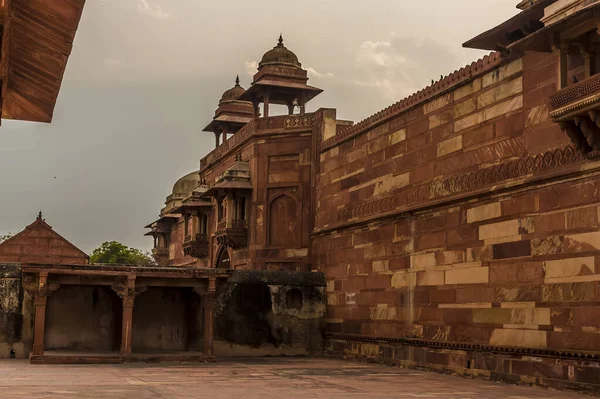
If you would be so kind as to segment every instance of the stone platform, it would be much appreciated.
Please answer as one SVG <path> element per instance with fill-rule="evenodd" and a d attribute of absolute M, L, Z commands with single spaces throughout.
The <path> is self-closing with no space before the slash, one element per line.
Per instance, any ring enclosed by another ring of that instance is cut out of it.
<path fill-rule="evenodd" d="M 572 392 L 558 392 L 535 387 L 517 386 L 383 366 L 321 358 L 255 358 L 251 359 L 221 359 L 215 364 L 198 363 L 164 364 L 87 365 L 31 365 L 25 360 L 12 360 L 0 361 L 0 395 L 3 399 L 30 398 L 58 399 L 79 398 L 145 399 L 150 398 L 260 398 L 378 398 L 511 399 L 560 399 L 584 397 Z"/>
<path fill-rule="evenodd" d="M 108 352 L 104 353 L 84 352 L 54 351 L 46 351 L 43 356 L 30 356 L 30 364 L 110 364 L 133 363 L 158 363 L 181 362 L 203 362 L 207 360 L 202 352 L 172 352 L 150 353 L 136 353 L 126 356 L 121 356 L 119 352 Z"/>

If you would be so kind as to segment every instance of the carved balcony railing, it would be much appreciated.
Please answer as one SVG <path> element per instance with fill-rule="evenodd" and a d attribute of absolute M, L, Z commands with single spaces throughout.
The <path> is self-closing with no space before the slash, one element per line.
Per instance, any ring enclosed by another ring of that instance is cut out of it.
<path fill-rule="evenodd" d="M 191 256 L 197 258 L 203 258 L 209 255 L 209 242 L 207 234 L 196 234 L 194 235 L 189 235 L 184 238 L 183 250 L 185 255 Z"/>
<path fill-rule="evenodd" d="M 580 82 L 578 82 L 559 91 L 550 97 L 550 116 L 552 120 L 558 123 L 563 131 L 567 134 L 576 148 L 583 153 L 600 150 L 600 74 L 596 74 Z"/>
<path fill-rule="evenodd" d="M 163 247 L 155 247 L 157 248 L 153 248 L 151 252 L 153 257 L 159 265 L 167 262 L 169 257 L 169 248 Z"/>
<path fill-rule="evenodd" d="M 247 246 L 248 229 L 247 220 L 242 220 L 232 219 L 228 226 L 220 230 L 215 233 L 216 239 L 218 244 L 235 249 L 239 249 Z"/>

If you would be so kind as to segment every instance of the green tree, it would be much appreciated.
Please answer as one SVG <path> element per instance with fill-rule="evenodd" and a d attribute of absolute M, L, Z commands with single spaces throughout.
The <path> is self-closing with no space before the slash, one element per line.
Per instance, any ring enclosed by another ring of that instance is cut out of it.
<path fill-rule="evenodd" d="M 156 264 L 153 258 L 146 252 L 141 251 L 137 249 L 128 247 L 116 241 L 112 241 L 108 242 L 105 242 L 98 248 L 93 251 L 90 257 L 90 263 L 109 264 L 134 265 L 150 266 Z"/>
<path fill-rule="evenodd" d="M 12 233 L 6 233 L 8 234 L 0 235 L 0 243 L 1 243 L 7 240 L 16 234 Z"/>

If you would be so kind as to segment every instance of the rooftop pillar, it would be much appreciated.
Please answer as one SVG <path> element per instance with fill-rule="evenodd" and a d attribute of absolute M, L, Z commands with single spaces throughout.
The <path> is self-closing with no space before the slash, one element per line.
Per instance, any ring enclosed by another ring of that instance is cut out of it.
<path fill-rule="evenodd" d="M 210 362 L 215 362 L 216 360 L 214 353 L 214 315 L 216 302 L 215 298 L 216 294 L 216 279 L 210 276 L 208 289 L 203 298 L 204 318 L 203 322 L 204 326 L 203 334 L 204 346 L 204 353 L 205 361 Z"/>

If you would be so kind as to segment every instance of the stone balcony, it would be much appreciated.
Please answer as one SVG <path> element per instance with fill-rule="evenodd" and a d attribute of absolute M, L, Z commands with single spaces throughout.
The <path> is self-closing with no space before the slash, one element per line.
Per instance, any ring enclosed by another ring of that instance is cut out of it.
<path fill-rule="evenodd" d="M 248 238 L 248 225 L 246 220 L 241 220 L 233 219 L 228 222 L 226 226 L 219 225 L 219 230 L 215 233 L 216 239 L 218 244 L 235 249 L 239 249 L 247 246 Z"/>
<path fill-rule="evenodd" d="M 209 242 L 207 234 L 194 234 L 196 235 L 186 236 L 184 240 L 183 247 L 184 254 L 190 256 L 197 258 L 203 258 L 209 255 Z"/>
<path fill-rule="evenodd" d="M 584 153 L 600 150 L 600 74 L 596 74 L 584 80 L 569 86 L 559 91 L 550 97 L 550 116 L 552 120 L 560 124 L 561 128 L 569 137 L 577 149 Z"/>

